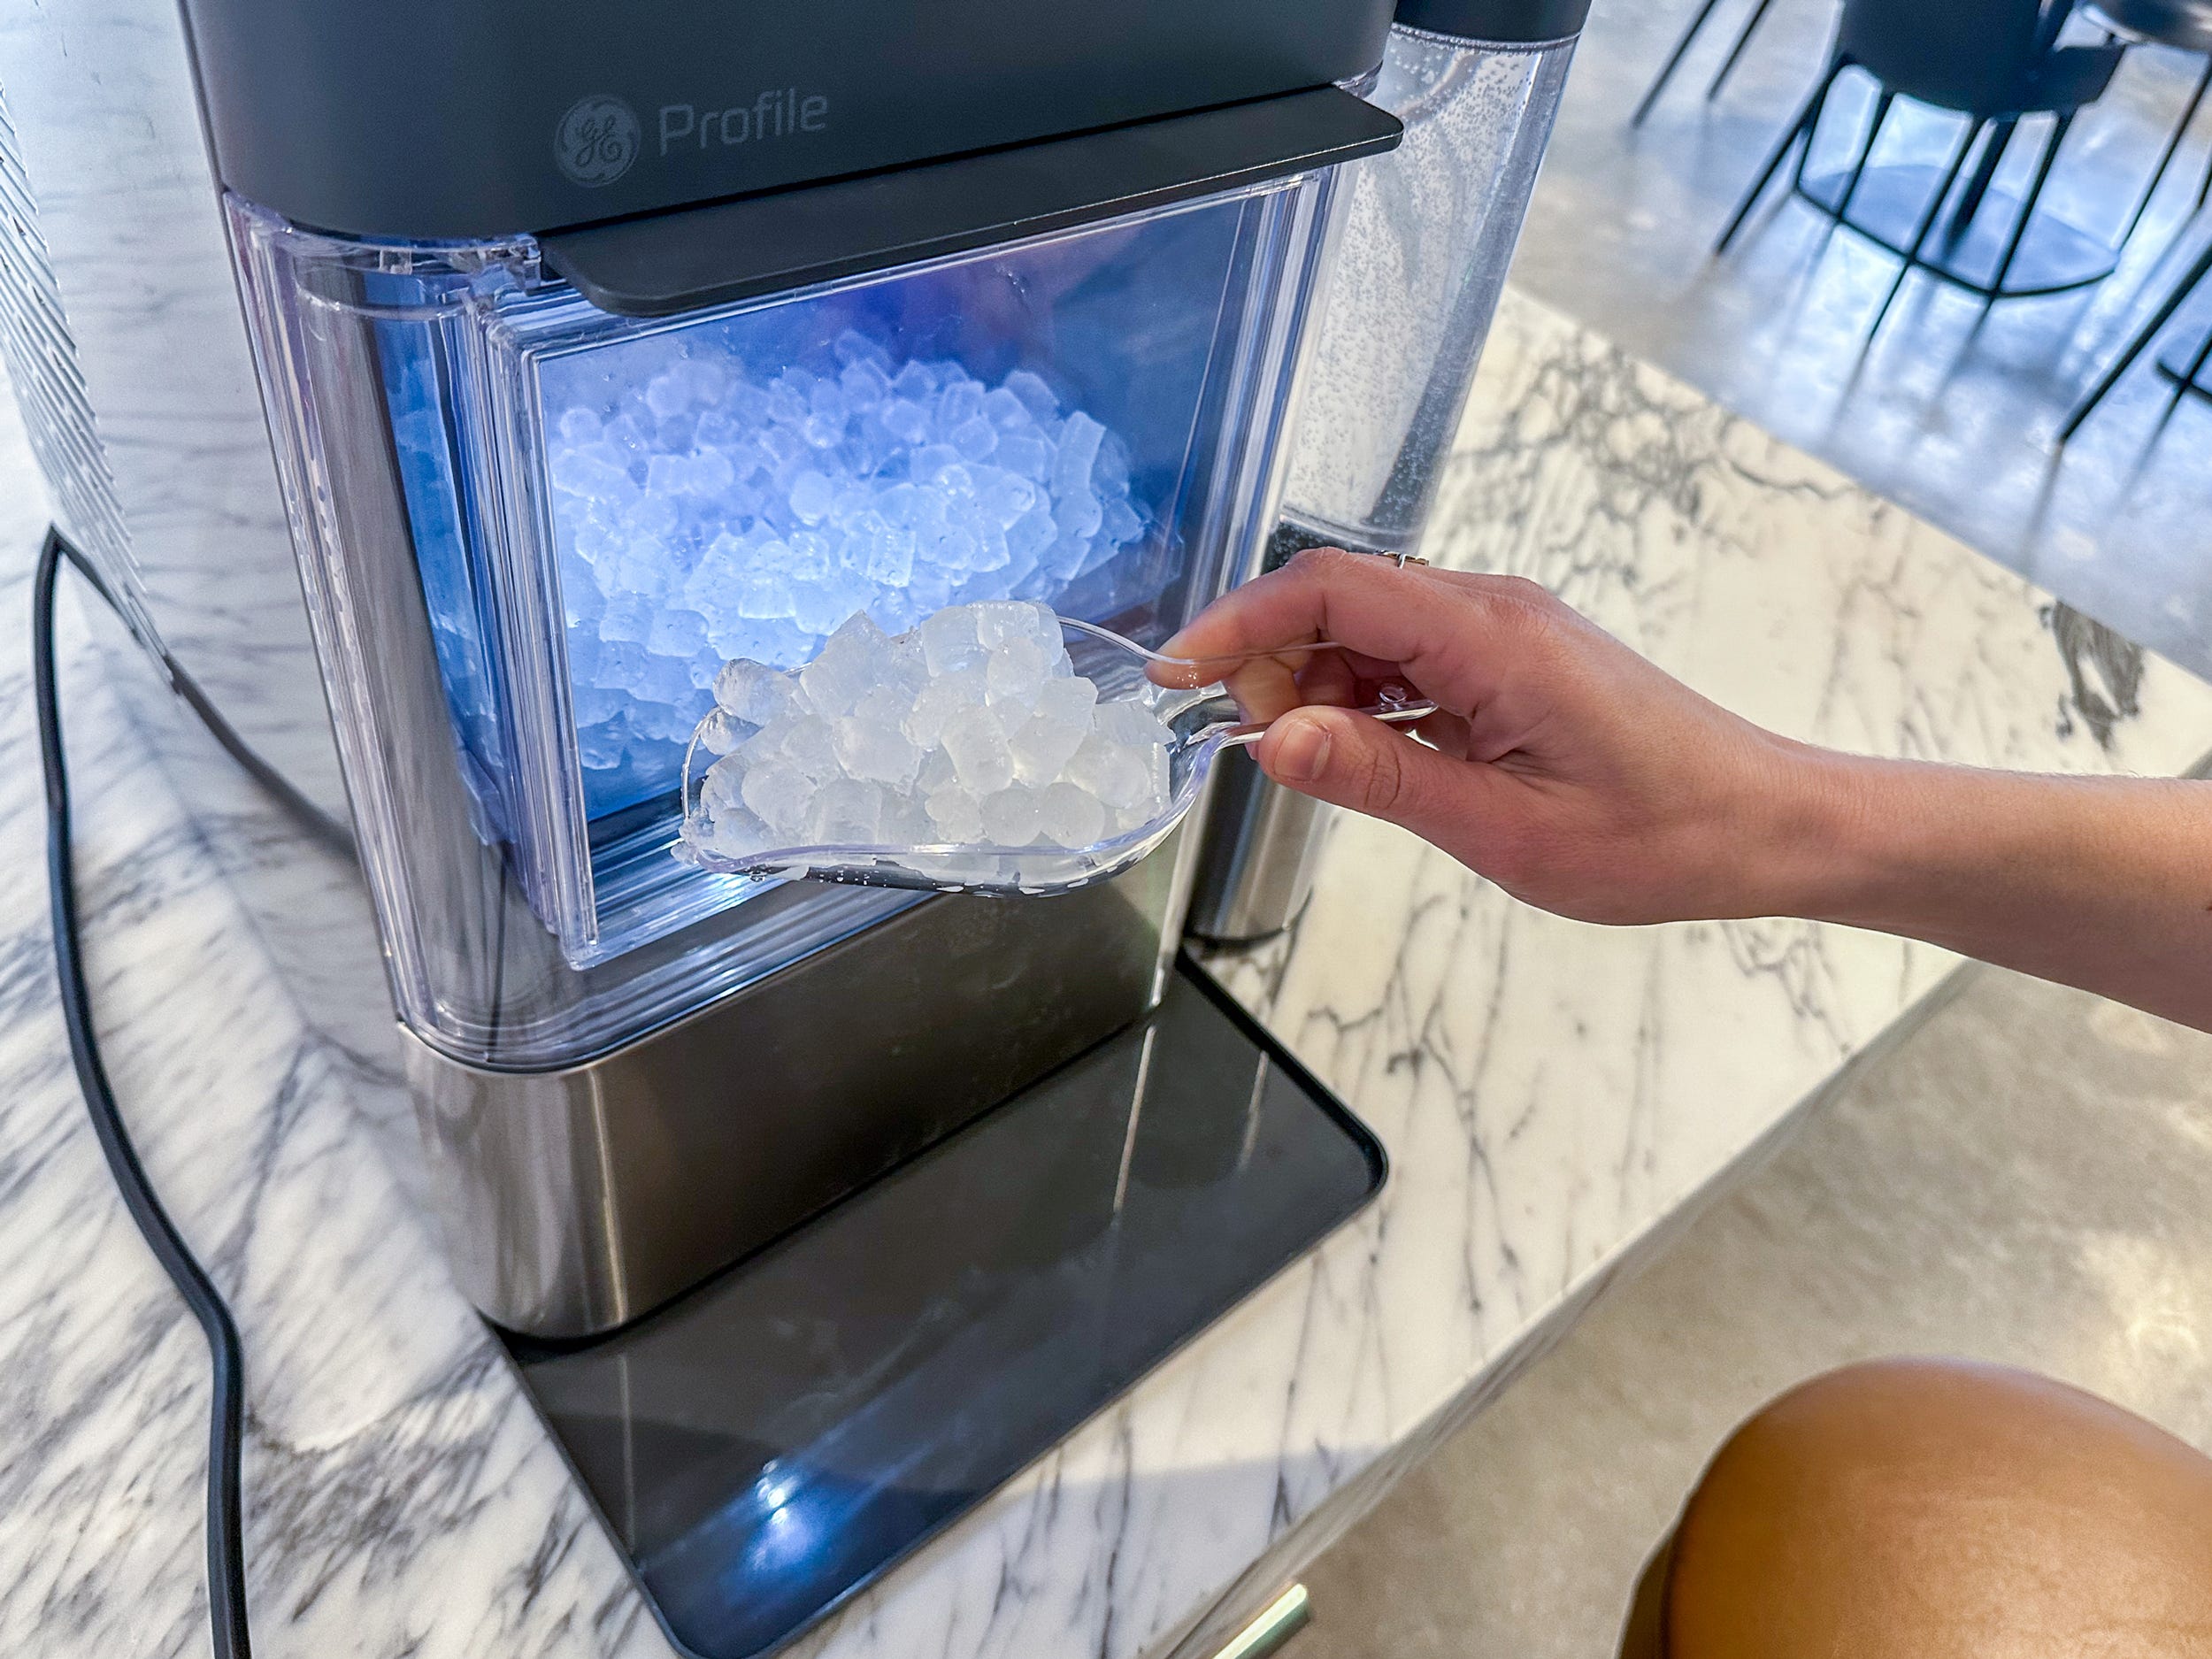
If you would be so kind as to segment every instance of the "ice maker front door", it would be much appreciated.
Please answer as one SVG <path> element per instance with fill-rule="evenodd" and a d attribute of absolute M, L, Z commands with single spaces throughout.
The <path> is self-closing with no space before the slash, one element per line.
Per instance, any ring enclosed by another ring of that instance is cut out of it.
<path fill-rule="evenodd" d="M 795 669 L 856 612 L 898 634 L 948 604 L 1023 597 L 1157 641 L 1220 587 L 1251 538 L 1248 457 L 1286 380 L 1275 325 L 1285 263 L 1314 206 L 1300 184 L 1276 183 L 1151 211 L 1065 233 L 662 319 L 615 316 L 568 287 L 495 293 L 476 301 L 482 421 L 480 515 L 505 529 L 483 582 L 502 618 L 522 801 L 510 817 L 565 845 L 523 859 L 525 885 L 578 965 L 603 961 L 745 895 L 671 860 L 685 751 L 720 666 L 734 657 Z"/>

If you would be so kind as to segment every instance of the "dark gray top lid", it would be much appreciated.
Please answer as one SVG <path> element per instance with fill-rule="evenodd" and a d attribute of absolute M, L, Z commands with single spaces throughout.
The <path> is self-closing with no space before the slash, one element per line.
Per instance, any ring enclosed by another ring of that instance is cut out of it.
<path fill-rule="evenodd" d="M 1432 33 L 1466 40 L 1510 44 L 1546 42 L 1574 37 L 1581 32 L 1590 10 L 1591 0 L 1401 0 L 1396 9 L 1396 22 Z"/>
<path fill-rule="evenodd" d="M 592 223 L 1137 122 L 1339 82 L 1371 71 L 1382 56 L 1394 0 L 183 0 L 207 128 L 223 185 L 301 225 L 376 238 L 491 238 Z"/>
<path fill-rule="evenodd" d="M 602 309 L 633 316 L 660 317 L 1020 239 L 1358 159 L 1394 147 L 1402 131 L 1397 119 L 1336 88 L 1321 88 L 1219 109 L 544 235 L 541 243 L 546 264 Z"/>

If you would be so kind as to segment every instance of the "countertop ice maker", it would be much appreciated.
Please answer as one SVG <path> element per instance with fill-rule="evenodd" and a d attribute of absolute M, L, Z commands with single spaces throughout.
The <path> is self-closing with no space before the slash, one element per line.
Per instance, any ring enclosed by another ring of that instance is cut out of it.
<path fill-rule="evenodd" d="M 1379 1148 L 1178 952 L 1196 846 L 1182 833 L 1114 880 L 1046 900 L 721 877 L 674 858 L 684 749 L 727 658 L 801 666 L 856 611 L 896 634 L 950 603 L 1031 598 L 1156 646 L 1258 564 L 1273 526 L 1344 205 L 1341 170 L 1399 143 L 1399 119 L 1367 102 L 1394 19 L 1390 0 L 1135 0 L 1109 7 L 1010 0 L 661 0 L 634 7 L 498 0 L 364 6 L 282 0 L 55 0 L 0 41 L 0 343 L 60 521 L 101 569 L 133 634 L 171 649 L 271 764 L 353 828 L 355 862 L 297 834 L 182 722 L 145 722 L 305 1010 L 377 1100 L 409 1099 L 424 1148 L 411 1187 L 442 1224 L 457 1286 L 493 1323 L 672 1640 L 717 1659 L 770 1650 L 983 1495 L 1356 1209 L 1383 1179 Z M 1513 54 L 1573 34 L 1565 0 L 1406 0 Z"/>

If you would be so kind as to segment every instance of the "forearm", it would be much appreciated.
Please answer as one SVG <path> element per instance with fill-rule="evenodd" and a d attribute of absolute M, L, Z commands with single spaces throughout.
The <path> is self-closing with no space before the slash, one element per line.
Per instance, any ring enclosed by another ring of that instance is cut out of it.
<path fill-rule="evenodd" d="M 1802 799 L 1792 809 L 1790 844 L 1780 853 L 1777 910 L 1924 940 L 1955 951 L 2098 993 L 2200 1029 L 2212 1030 L 2212 782 L 2069 778 L 1868 759 L 1805 750 Z"/>

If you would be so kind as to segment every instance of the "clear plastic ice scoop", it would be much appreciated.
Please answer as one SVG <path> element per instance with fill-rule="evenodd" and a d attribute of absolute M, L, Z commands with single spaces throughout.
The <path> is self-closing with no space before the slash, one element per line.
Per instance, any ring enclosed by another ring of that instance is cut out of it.
<path fill-rule="evenodd" d="M 710 871 L 750 877 L 797 877 L 902 887 L 1037 896 L 1069 891 L 1118 874 L 1158 847 L 1195 802 L 1215 756 L 1264 733 L 1216 683 L 1240 664 L 1271 656 L 1296 667 L 1311 652 L 1344 648 L 1320 641 L 1199 661 L 1162 656 L 1094 624 L 1055 616 L 1043 606 L 1005 603 L 953 609 L 893 641 L 863 623 L 849 625 L 797 676 L 733 664 L 684 767 L 684 828 L 677 855 Z M 1394 687 L 1367 714 L 1394 724 L 1419 721 L 1436 707 Z M 695 764 L 701 748 L 726 752 L 699 778 Z M 1158 677 L 1194 681 L 1186 687 L 1159 685 Z"/>

